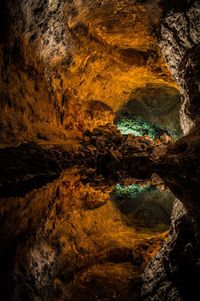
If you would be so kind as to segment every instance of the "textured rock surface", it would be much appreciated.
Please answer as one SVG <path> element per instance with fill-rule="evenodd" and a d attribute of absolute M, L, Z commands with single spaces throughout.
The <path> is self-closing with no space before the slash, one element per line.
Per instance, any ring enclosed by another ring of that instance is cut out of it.
<path fill-rule="evenodd" d="M 191 127 L 199 109 L 198 99 L 199 95 L 199 87 L 198 89 L 199 81 L 199 52 L 200 30 L 200 5 L 198 1 L 175 1 L 166 10 L 166 14 L 161 27 L 161 37 L 160 44 L 162 51 L 167 63 L 180 86 L 184 95 L 184 99 L 182 111 L 182 127 L 186 135 L 188 133 Z"/>
<path fill-rule="evenodd" d="M 169 147 L 165 155 L 160 157 L 158 161 L 157 170 L 158 173 L 173 192 L 184 204 L 187 209 L 183 209 L 183 206 L 179 202 L 175 205 L 170 238 L 146 269 L 143 280 L 144 282 L 142 290 L 142 300 L 198 300 L 200 295 L 199 284 L 200 267 L 199 266 L 199 252 L 200 248 L 199 237 L 199 185 L 200 181 L 199 172 L 199 100 L 200 96 L 199 91 L 199 44 L 200 40 L 199 31 L 199 5 L 198 1 L 177 1 L 170 3 L 166 12 L 161 28 L 161 45 L 164 55 L 183 91 L 184 102 L 183 109 L 186 119 L 182 121 L 185 131 L 191 130 L 191 124 L 187 120 L 193 121 L 193 128 L 189 135 L 181 139 L 174 145 Z"/>
<path fill-rule="evenodd" d="M 147 267 L 143 276 L 144 283 L 142 288 L 141 299 L 144 300 L 190 300 L 199 300 L 200 291 L 199 286 L 199 277 L 200 273 L 199 264 L 199 250 L 200 246 L 199 235 L 199 224 L 193 217 L 192 213 L 187 213 L 180 201 L 177 201 L 174 206 L 174 211 L 172 215 L 172 226 L 168 241 Z"/>
<path fill-rule="evenodd" d="M 160 52 L 155 39 L 151 33 L 158 27 L 161 11 L 156 1 L 150 1 L 143 3 L 131 0 L 111 1 L 106 0 L 102 1 L 63 1 L 59 0 L 25 1 L 15 1 L 2 1 L 1 10 L 2 29 L 0 48 L 0 62 L 1 131 L 1 142 L 11 142 L 33 140 L 63 140 L 70 136 L 79 136 L 86 128 L 90 129 L 113 120 L 113 114 L 134 92 L 138 88 L 144 87 L 149 84 L 161 84 L 168 88 L 176 86 L 161 58 Z"/>

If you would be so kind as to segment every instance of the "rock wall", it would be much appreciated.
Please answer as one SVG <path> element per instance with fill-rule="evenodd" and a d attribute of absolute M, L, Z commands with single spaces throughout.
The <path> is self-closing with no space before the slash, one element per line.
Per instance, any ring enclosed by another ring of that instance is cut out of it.
<path fill-rule="evenodd" d="M 187 212 L 181 202 L 177 200 L 174 206 L 174 210 L 172 216 L 172 225 L 169 238 L 162 248 L 148 265 L 143 276 L 143 284 L 141 294 L 141 300 L 155 301 L 162 300 L 180 300 L 184 301 L 190 300 L 195 301 L 199 300 L 200 291 L 199 288 L 199 277 L 200 273 L 199 264 L 199 250 L 200 246 L 199 235 L 199 222 L 196 221 L 193 214 Z"/>
<path fill-rule="evenodd" d="M 139 87 L 144 87 L 149 84 L 161 84 L 167 87 L 177 87 L 161 57 L 154 34 L 160 20 L 161 11 L 156 1 L 139 2 L 130 0 L 110 1 L 106 0 L 100 1 L 76 1 L 51 0 L 33 1 L 10 0 L 1 2 L 1 9 L 0 70 L 0 105 L 1 129 L 0 134 L 1 142 L 18 142 L 30 140 L 39 141 L 58 140 L 62 141 L 68 137 L 80 136 L 84 130 L 113 121 L 114 113 L 129 97 Z"/>
<path fill-rule="evenodd" d="M 182 88 L 184 100 L 183 111 L 188 120 L 193 120 L 193 130 L 189 123 L 182 124 L 186 131 L 190 130 L 189 134 L 181 139 L 171 147 L 169 147 L 165 155 L 160 157 L 157 163 L 157 172 L 178 198 L 184 203 L 184 208 L 179 202 L 175 206 L 172 218 L 172 226 L 170 238 L 161 250 L 147 267 L 143 276 L 142 300 L 198 300 L 200 295 L 199 284 L 200 267 L 199 266 L 199 254 L 200 246 L 199 235 L 200 231 L 199 214 L 200 209 L 199 204 L 199 185 L 200 181 L 199 172 L 199 93 L 199 44 L 200 40 L 199 23 L 199 11 L 200 7 L 198 1 L 176 1 L 167 5 L 161 28 L 161 38 L 160 43 L 163 53 L 177 80 Z"/>
<path fill-rule="evenodd" d="M 198 71 L 199 63 L 199 52 L 200 30 L 200 6 L 198 1 L 184 1 L 182 2 L 176 1 L 170 4 L 166 7 L 165 16 L 162 22 L 160 37 L 160 46 L 166 61 L 182 90 L 183 95 L 182 122 L 182 127 L 186 135 L 189 132 L 197 115 L 199 108 L 198 99 L 199 87 L 198 89 L 199 77 Z"/>

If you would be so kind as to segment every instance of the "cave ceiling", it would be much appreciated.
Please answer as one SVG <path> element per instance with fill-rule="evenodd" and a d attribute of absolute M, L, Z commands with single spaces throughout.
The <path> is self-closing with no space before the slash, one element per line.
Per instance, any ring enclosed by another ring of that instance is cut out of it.
<path fill-rule="evenodd" d="M 125 0 L 121 1 L 77 1 L 47 1 L 35 1 L 19 2 L 18 10 L 6 4 L 3 12 L 9 15 L 9 22 L 2 21 L 10 35 L 2 35 L 3 42 L 0 47 L 1 73 L 1 98 L 2 112 L 1 125 L 3 129 L 0 136 L 5 142 L 24 141 L 44 136 L 51 140 L 56 136 L 64 139 L 71 134 L 80 136 L 82 131 L 112 121 L 115 113 L 130 97 L 137 96 L 138 87 L 144 94 L 148 93 L 148 86 L 152 85 L 165 87 L 174 90 L 177 86 L 170 74 L 160 52 L 156 38 L 161 15 L 161 9 L 156 1 L 145 2 Z M 97 118 L 90 117 L 91 105 L 93 101 L 107 104 L 110 109 L 103 113 L 105 108 L 94 111 Z"/>

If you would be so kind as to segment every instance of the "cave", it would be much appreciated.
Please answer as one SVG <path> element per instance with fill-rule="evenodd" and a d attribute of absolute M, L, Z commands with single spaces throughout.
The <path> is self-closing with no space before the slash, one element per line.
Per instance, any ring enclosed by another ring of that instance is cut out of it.
<path fill-rule="evenodd" d="M 149 83 L 144 87 L 136 89 L 129 97 L 129 100 L 122 105 L 116 113 L 115 122 L 117 126 L 120 130 L 122 134 L 132 134 L 138 136 L 142 136 L 147 135 L 154 140 L 157 136 L 159 137 L 165 133 L 175 140 L 183 136 L 183 130 L 181 127 L 181 97 L 180 93 L 177 89 L 173 87 L 169 87 L 161 84 L 154 85 Z"/>
<path fill-rule="evenodd" d="M 197 0 L 8 0 L 1 0 L 0 5 L 0 234 L 0 298 L 4 301 L 156 301 L 198 301 L 200 297 L 200 171 L 200 104 L 200 4 Z"/>

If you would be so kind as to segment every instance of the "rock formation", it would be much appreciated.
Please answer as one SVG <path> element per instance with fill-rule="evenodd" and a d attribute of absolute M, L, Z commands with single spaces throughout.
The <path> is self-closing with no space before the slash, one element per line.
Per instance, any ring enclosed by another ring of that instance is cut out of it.
<path fill-rule="evenodd" d="M 199 96 L 199 53 L 198 55 L 200 33 L 199 30 L 199 11 L 200 7 L 198 1 L 185 1 L 183 4 L 176 1 L 166 8 L 165 14 L 161 26 L 160 43 L 162 50 L 167 62 L 174 74 L 183 91 L 183 125 L 185 132 L 190 131 L 188 135 L 180 140 L 167 150 L 166 154 L 158 159 L 157 171 L 167 185 L 173 192 L 183 203 L 186 209 L 184 209 L 179 202 L 175 207 L 172 217 L 172 228 L 169 241 L 146 269 L 144 276 L 144 283 L 142 291 L 142 300 L 198 300 L 200 295 L 199 284 L 199 250 L 200 246 L 199 235 L 199 185 L 200 181 L 199 174 L 199 106 L 198 102 Z"/>
<path fill-rule="evenodd" d="M 0 215 L 1 242 L 0 247 L 0 278 L 2 300 L 20 301 L 137 300 L 187 300 L 199 300 L 200 257 L 199 186 L 200 141 L 199 136 L 199 78 L 200 6 L 197 0 L 182 1 L 140 0 L 65 0 L 3 0 L 0 4 Z M 141 128 L 135 135 L 129 134 L 123 135 L 116 126 L 125 120 Z M 116 193 L 117 184 L 127 192 L 119 197 Z M 170 229 L 168 234 L 169 218 L 174 200 Z"/>
<path fill-rule="evenodd" d="M 80 136 L 83 131 L 112 121 L 114 117 L 113 112 L 117 111 L 129 98 L 133 98 L 137 88 L 141 89 L 144 95 L 147 85 L 154 85 L 154 91 L 162 85 L 164 90 L 172 87 L 172 92 L 177 87 L 162 59 L 156 40 L 151 33 L 153 29 L 158 27 L 161 11 L 156 2 L 152 1 L 145 4 L 133 2 L 132 0 L 120 1 L 63 1 L 59 0 L 23 1 L 3 1 L 1 10 L 2 28 L 0 52 L 1 70 L 1 140 L 6 143 L 31 140 L 48 141 L 62 140 L 70 136 Z"/>

